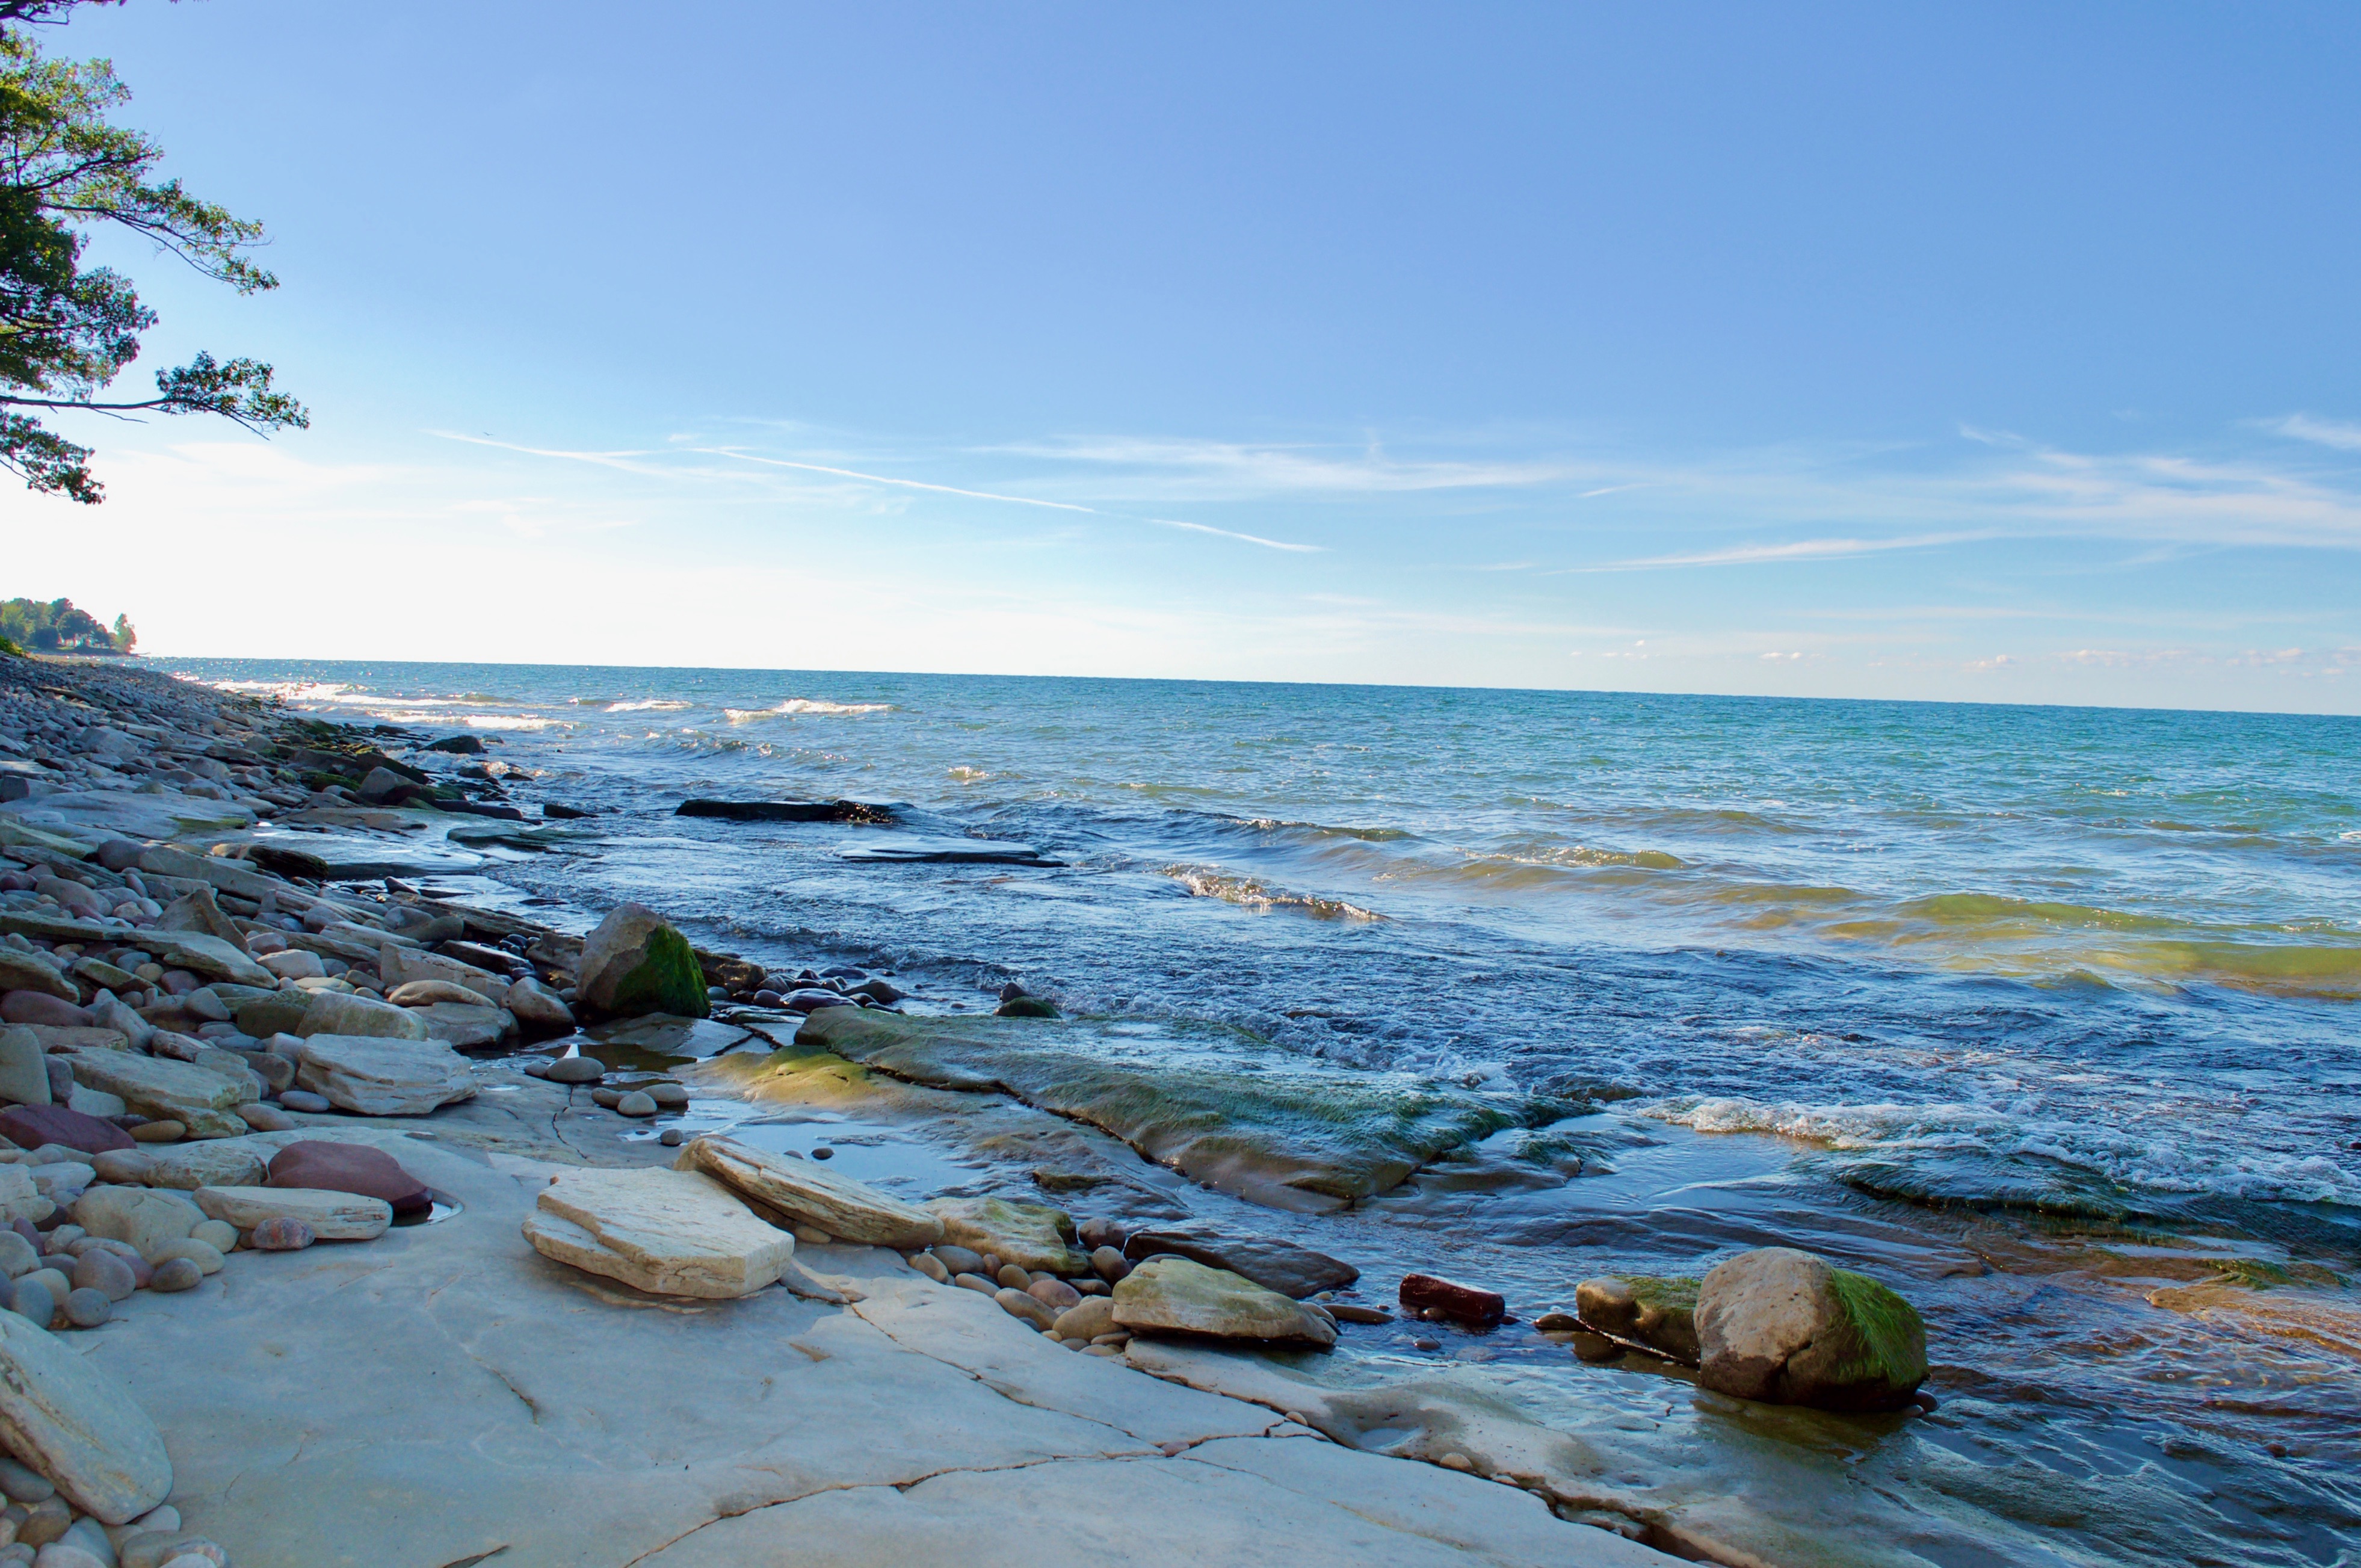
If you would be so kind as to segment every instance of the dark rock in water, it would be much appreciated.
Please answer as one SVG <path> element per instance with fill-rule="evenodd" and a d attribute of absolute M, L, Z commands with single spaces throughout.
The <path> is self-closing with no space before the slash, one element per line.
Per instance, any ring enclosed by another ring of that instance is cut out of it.
<path fill-rule="evenodd" d="M 1341 1323 L 1350 1323 L 1363 1325 L 1379 1325 L 1395 1321 L 1391 1314 L 1380 1309 L 1351 1304 L 1332 1302 L 1323 1304 L 1330 1315 Z"/>
<path fill-rule="evenodd" d="M 443 955 L 499 975 L 506 975 L 519 969 L 528 967 L 521 957 L 507 950 L 462 940 L 445 940 L 435 949 Z"/>
<path fill-rule="evenodd" d="M 1518 1124 L 1513 1111 L 1470 1095 L 1275 1062 L 1265 1071 L 1147 1065 L 1137 1059 L 1137 1040 L 1107 1041 L 1097 1024 L 974 1017 L 914 1017 L 872 1009 L 835 1007 L 810 1014 L 796 1040 L 930 1087 L 1001 1092 L 1112 1133 L 1149 1158 L 1206 1184 L 1277 1208 L 1322 1212 L 1392 1188 L 1437 1155 Z M 1234 1048 L 1236 1037 L 1221 1032 L 1218 1042 Z"/>
<path fill-rule="evenodd" d="M 1027 995 L 1020 995 L 1002 1002 L 995 1010 L 995 1015 L 1020 1018 L 1056 1018 L 1061 1015 L 1055 1003 L 1046 999 Z"/>
<path fill-rule="evenodd" d="M 1128 1234 L 1119 1222 L 1103 1218 L 1093 1218 L 1080 1222 L 1077 1234 L 1085 1248 L 1114 1247 L 1119 1251 Z"/>
<path fill-rule="evenodd" d="M 438 799 L 434 803 L 444 811 L 521 823 L 528 820 L 522 810 L 516 806 L 464 799 Z"/>
<path fill-rule="evenodd" d="M 1699 1381 L 1705 1387 L 1737 1398 L 1845 1411 L 1888 1410 L 1906 1407 L 1927 1373 L 1923 1320 L 1910 1303 L 1883 1284 L 1799 1250 L 1774 1246 L 1744 1252 L 1708 1271 L 1700 1287 L 1695 1313 L 1701 1354 Z"/>
<path fill-rule="evenodd" d="M 1497 1292 L 1425 1274 L 1407 1275 L 1400 1285 L 1400 1298 L 1404 1308 L 1437 1311 L 1453 1320 L 1486 1327 L 1499 1322 L 1505 1316 L 1505 1299 Z"/>
<path fill-rule="evenodd" d="M 542 807 L 544 818 L 564 820 L 588 818 L 594 814 L 590 811 L 556 802 L 544 801 Z"/>
<path fill-rule="evenodd" d="M 858 1005 L 841 993 L 824 989 L 809 988 L 796 991 L 785 997 L 780 1004 L 787 1010 L 807 1014 L 818 1009 Z"/>
<path fill-rule="evenodd" d="M 778 801 L 730 801 L 712 799 L 687 799 L 676 810 L 676 816 L 748 822 L 831 822 L 876 825 L 895 821 L 893 807 L 842 799 L 807 802 Z"/>
<path fill-rule="evenodd" d="M 25 1149 L 35 1149 L 46 1144 L 58 1144 L 94 1155 L 115 1149 L 130 1149 L 136 1143 L 121 1127 L 61 1105 L 16 1105 L 0 1113 L 0 1135 Z"/>
<path fill-rule="evenodd" d="M 888 836 L 884 841 L 859 845 L 840 850 L 839 859 L 854 863 L 968 863 L 1055 867 L 1065 864 L 1031 846 L 1003 840 L 911 835 Z"/>
<path fill-rule="evenodd" d="M 1123 1246 L 1124 1256 L 1134 1264 L 1160 1254 L 1176 1255 L 1238 1275 L 1262 1287 L 1299 1299 L 1320 1291 L 1350 1285 L 1359 1277 L 1359 1270 L 1352 1265 L 1280 1239 L 1257 1235 L 1226 1236 L 1205 1229 L 1175 1227 L 1143 1231 L 1131 1235 Z"/>
<path fill-rule="evenodd" d="M 365 1146 L 308 1140 L 285 1146 L 269 1162 L 265 1185 L 276 1188 L 333 1190 L 381 1199 L 390 1204 L 396 1214 L 424 1212 L 433 1206 L 428 1189 L 389 1154 Z"/>
<path fill-rule="evenodd" d="M 867 998 L 879 1004 L 889 1006 L 904 999 L 906 993 L 884 978 L 871 977 L 849 987 L 847 994 Z"/>
<path fill-rule="evenodd" d="M 463 733 L 442 738 L 429 743 L 426 749 L 443 752 L 463 754 L 481 754 L 486 749 L 481 740 L 471 734 Z"/>
<path fill-rule="evenodd" d="M 325 882 L 331 879 L 333 868 L 328 861 L 314 853 L 275 844 L 255 843 L 248 857 L 253 864 L 272 874 L 289 879 L 302 878 L 314 882 Z"/>
<path fill-rule="evenodd" d="M 1582 1325 L 1594 1332 L 1636 1343 L 1693 1366 L 1699 1359 L 1699 1343 L 1695 1313 L 1700 1283 L 1692 1277 L 1604 1277 L 1583 1281 L 1576 1288 L 1576 1309 Z"/>
<path fill-rule="evenodd" d="M 1012 981 L 1005 984 L 998 992 L 998 999 L 1002 1002 L 1012 1001 L 1029 994 L 1020 983 Z"/>
<path fill-rule="evenodd" d="M 835 966 L 818 972 L 821 979 L 857 981 L 866 978 L 866 971 L 858 968 L 850 966 Z"/>

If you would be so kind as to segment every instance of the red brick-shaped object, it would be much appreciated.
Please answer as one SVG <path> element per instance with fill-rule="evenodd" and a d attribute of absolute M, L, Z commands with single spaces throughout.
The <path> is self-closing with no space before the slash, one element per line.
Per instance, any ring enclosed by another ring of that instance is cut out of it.
<path fill-rule="evenodd" d="M 1411 1274 L 1403 1277 L 1399 1297 L 1404 1308 L 1415 1310 L 1433 1310 L 1460 1321 L 1485 1326 L 1499 1323 L 1506 1315 L 1504 1298 L 1497 1292 L 1430 1275 Z"/>

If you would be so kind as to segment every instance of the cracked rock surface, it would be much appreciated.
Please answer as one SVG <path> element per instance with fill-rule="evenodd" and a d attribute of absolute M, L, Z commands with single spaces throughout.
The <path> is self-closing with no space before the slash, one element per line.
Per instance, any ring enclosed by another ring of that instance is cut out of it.
<path fill-rule="evenodd" d="M 404 1166 L 465 1208 L 437 1224 L 397 1228 L 374 1242 L 242 1257 L 173 1304 L 90 1336 L 86 1354 L 126 1381 L 164 1433 L 187 1526 L 222 1542 L 242 1568 L 444 1567 L 497 1551 L 503 1568 L 731 1568 L 788 1563 L 1105 1564 L 1109 1563 L 1656 1565 L 1675 1561 L 1600 1529 L 1562 1521 L 1537 1497 L 1481 1477 L 1341 1447 L 1251 1400 L 1204 1391 L 1052 1345 L 974 1293 L 932 1285 L 884 1250 L 820 1245 L 797 1255 L 841 1306 L 774 1288 L 726 1302 L 647 1297 L 538 1256 L 518 1229 L 555 1166 L 417 1139 L 399 1149 Z"/>

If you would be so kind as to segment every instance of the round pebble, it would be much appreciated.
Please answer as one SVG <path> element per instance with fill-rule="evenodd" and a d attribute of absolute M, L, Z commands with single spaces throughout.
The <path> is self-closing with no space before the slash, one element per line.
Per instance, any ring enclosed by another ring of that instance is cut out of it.
<path fill-rule="evenodd" d="M 682 1129 L 675 1127 L 666 1129 L 659 1135 L 659 1143 L 664 1146 L 680 1146 L 688 1141 L 689 1135 Z"/>
<path fill-rule="evenodd" d="M 951 1277 L 950 1272 L 940 1261 L 927 1252 L 919 1252 L 909 1255 L 908 1261 L 915 1269 L 939 1283 L 949 1283 Z"/>
<path fill-rule="evenodd" d="M 646 1092 L 634 1091 L 621 1095 L 613 1108 L 620 1114 L 628 1117 L 642 1118 L 654 1115 L 658 1108 L 657 1102 Z"/>
<path fill-rule="evenodd" d="M 1000 1286 L 1022 1291 L 1028 1289 L 1033 1281 L 1029 1273 L 1015 1264 L 1003 1265 L 997 1271 L 995 1277 Z"/>
<path fill-rule="evenodd" d="M 18 1280 L 20 1288 L 28 1281 L 41 1283 L 48 1290 L 52 1303 L 61 1303 L 73 1286 L 61 1266 L 69 1260 L 58 1259 L 52 1265 L 29 1272 Z"/>
<path fill-rule="evenodd" d="M 1082 1299 L 1081 1293 L 1064 1281 L 1053 1277 L 1033 1281 L 1027 1288 L 1030 1295 L 1055 1311 L 1061 1312 L 1078 1304 Z"/>
<path fill-rule="evenodd" d="M 56 1308 L 56 1299 L 44 1281 L 21 1278 L 16 1282 L 11 1310 L 38 1325 L 46 1328 L 54 1318 Z"/>
<path fill-rule="evenodd" d="M 63 1535 L 73 1520 L 73 1511 L 62 1497 L 52 1496 L 31 1507 L 27 1519 L 19 1523 L 16 1538 L 18 1542 L 38 1547 L 47 1544 Z"/>
<path fill-rule="evenodd" d="M 167 1119 L 144 1123 L 129 1130 L 134 1141 L 144 1144 L 173 1143 L 181 1140 L 186 1135 L 186 1125 L 180 1121 Z"/>
<path fill-rule="evenodd" d="M 288 1111 L 310 1113 L 325 1113 L 333 1109 L 332 1103 L 325 1097 L 308 1091 L 290 1090 L 280 1093 L 279 1103 Z"/>
<path fill-rule="evenodd" d="M 313 1244 L 315 1236 L 311 1227 L 302 1221 L 288 1216 L 275 1216 L 258 1223 L 247 1236 L 248 1244 L 257 1250 L 278 1251 L 300 1250 Z"/>
<path fill-rule="evenodd" d="M 1101 1245 L 1090 1254 L 1090 1261 L 1093 1270 L 1102 1280 L 1112 1283 L 1121 1280 L 1129 1273 L 1130 1266 L 1120 1251 L 1111 1246 Z"/>
<path fill-rule="evenodd" d="M 1438 1462 L 1443 1467 L 1457 1471 L 1466 1472 L 1473 1470 L 1472 1462 L 1464 1454 L 1455 1452 L 1443 1454 Z"/>
<path fill-rule="evenodd" d="M 685 1086 L 675 1082 L 660 1081 L 642 1086 L 643 1091 L 660 1108 L 675 1109 L 685 1107 L 689 1102 L 688 1092 Z"/>
<path fill-rule="evenodd" d="M 1418 1350 L 1430 1352 L 1441 1349 L 1440 1342 L 1425 1338 L 1416 1338 L 1411 1341 L 1412 1347 Z"/>
<path fill-rule="evenodd" d="M 156 1268 L 148 1288 L 159 1292 L 172 1293 L 192 1288 L 203 1277 L 203 1271 L 199 1263 L 191 1257 L 182 1256 L 170 1258 Z"/>
<path fill-rule="evenodd" d="M 105 1290 L 90 1288 L 80 1288 L 69 1292 L 65 1305 L 66 1320 L 74 1326 L 81 1328 L 94 1328 L 106 1322 L 112 1317 L 114 1299 Z"/>
<path fill-rule="evenodd" d="M 550 1063 L 545 1075 L 550 1081 L 572 1084 L 594 1082 L 603 1077 L 605 1070 L 603 1063 L 594 1058 L 577 1056 L 559 1058 Z"/>
<path fill-rule="evenodd" d="M 191 1239 L 203 1242 L 225 1255 L 236 1249 L 239 1239 L 236 1227 L 224 1221 L 207 1220 L 197 1224 L 190 1233 Z"/>
<path fill-rule="evenodd" d="M 138 1287 L 137 1277 L 126 1262 L 108 1250 L 94 1247 L 82 1255 L 74 1264 L 71 1277 L 75 1289 L 67 1300 L 71 1313 L 74 1296 L 93 1290 L 104 1294 L 112 1302 L 128 1299 Z"/>
<path fill-rule="evenodd" d="M 834 1151 L 832 1147 L 823 1145 L 816 1147 L 811 1151 L 810 1157 L 815 1160 L 826 1160 L 833 1157 Z"/>

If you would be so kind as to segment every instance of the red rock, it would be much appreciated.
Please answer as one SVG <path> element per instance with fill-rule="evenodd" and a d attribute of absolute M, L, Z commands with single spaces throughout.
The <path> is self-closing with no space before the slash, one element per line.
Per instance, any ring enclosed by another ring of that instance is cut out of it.
<path fill-rule="evenodd" d="M 1456 1321 L 1488 1326 L 1499 1322 L 1505 1317 L 1505 1302 L 1501 1294 L 1430 1275 L 1413 1274 L 1404 1277 L 1399 1295 L 1403 1307 L 1414 1310 L 1434 1310 Z"/>
<path fill-rule="evenodd" d="M 94 1022 L 87 1010 L 49 993 L 27 990 L 11 991 L 0 999 L 0 1022 L 76 1027 L 89 1026 Z"/>
<path fill-rule="evenodd" d="M 111 1123 L 58 1105 L 18 1105 L 0 1113 L 0 1136 L 27 1150 L 48 1143 L 55 1143 L 93 1154 L 135 1147 L 135 1142 L 124 1130 Z"/>
<path fill-rule="evenodd" d="M 391 1157 L 377 1149 L 364 1146 L 322 1141 L 306 1141 L 287 1146 L 270 1161 L 266 1185 L 278 1188 L 335 1190 L 378 1198 L 390 1203 L 396 1215 L 427 1211 L 432 1201 L 427 1188 Z"/>
<path fill-rule="evenodd" d="M 265 1219 L 249 1233 L 247 1240 L 255 1250 L 299 1250 L 313 1245 L 316 1238 L 311 1227 L 302 1221 L 286 1216 Z"/>

